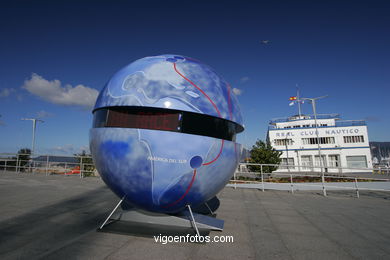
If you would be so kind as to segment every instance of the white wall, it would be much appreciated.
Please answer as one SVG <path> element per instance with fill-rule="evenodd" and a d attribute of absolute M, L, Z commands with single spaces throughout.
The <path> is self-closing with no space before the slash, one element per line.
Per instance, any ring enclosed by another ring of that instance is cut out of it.
<path fill-rule="evenodd" d="M 349 126 L 345 127 L 326 127 L 318 128 L 319 137 L 335 137 L 335 144 L 321 144 L 321 154 L 326 156 L 327 163 L 329 160 L 328 156 L 331 155 L 338 154 L 340 158 L 340 167 L 347 167 L 347 163 L 346 156 L 357 156 L 362 155 L 366 156 L 368 168 L 372 168 L 372 163 L 367 130 L 367 126 Z M 279 139 L 285 139 L 286 137 L 293 140 L 293 144 L 287 146 L 289 158 L 294 158 L 294 164 L 302 164 L 301 159 L 297 157 L 298 154 L 300 158 L 303 155 L 309 155 L 313 156 L 312 161 L 315 162 L 314 156 L 318 154 L 318 144 L 302 144 L 302 138 L 316 138 L 316 132 L 315 128 L 300 128 L 298 129 L 291 129 L 269 130 L 269 136 L 272 146 L 277 150 L 283 150 L 282 158 L 287 158 L 286 145 L 276 145 L 272 140 Z M 364 142 L 356 143 L 344 143 L 344 136 L 361 136 L 364 138 Z M 339 172 L 338 168 L 333 170 L 329 169 L 329 172 Z M 343 170 L 343 172 L 354 171 L 360 171 L 358 170 Z M 298 149 L 298 153 L 294 151 Z M 304 150 L 306 149 L 313 149 L 311 150 Z"/>

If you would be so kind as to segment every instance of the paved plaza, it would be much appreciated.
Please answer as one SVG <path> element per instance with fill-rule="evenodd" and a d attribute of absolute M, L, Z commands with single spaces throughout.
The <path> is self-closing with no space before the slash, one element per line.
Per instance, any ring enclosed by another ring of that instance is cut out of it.
<path fill-rule="evenodd" d="M 302 191 L 292 194 L 287 191 L 270 190 L 263 192 L 256 189 L 234 189 L 227 186 L 218 196 L 221 205 L 217 212 L 219 218 L 225 220 L 224 232 L 211 231 L 210 236 L 233 236 L 234 243 L 156 243 L 153 237 L 148 237 L 108 231 L 98 233 L 97 228 L 119 200 L 104 184 L 99 177 L 81 179 L 77 176 L 46 176 L 38 174 L 18 174 L 7 172 L 0 172 L 0 259 L 186 259 L 380 259 L 390 259 L 390 192 L 361 192 L 358 200 L 352 191 L 329 191 L 328 197 L 323 197 L 319 191 Z"/>

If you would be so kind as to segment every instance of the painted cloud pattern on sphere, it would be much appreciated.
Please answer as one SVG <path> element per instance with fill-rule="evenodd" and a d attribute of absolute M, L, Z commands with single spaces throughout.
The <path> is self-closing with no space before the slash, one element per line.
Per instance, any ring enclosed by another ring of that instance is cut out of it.
<path fill-rule="evenodd" d="M 134 206 L 150 211 L 174 213 L 183 209 L 187 204 L 198 205 L 212 198 L 224 187 L 233 174 L 241 155 L 241 145 L 234 142 L 210 137 L 165 131 L 142 129 L 118 128 L 93 128 L 90 132 L 90 144 L 93 157 L 97 168 L 105 183 L 120 197 L 125 197 L 125 201 Z M 113 106 L 139 106 L 163 108 L 194 112 L 219 117 L 233 121 L 242 125 L 242 119 L 237 100 L 229 85 L 209 67 L 193 59 L 176 55 L 161 55 L 153 57 L 147 57 L 133 62 L 116 73 L 108 82 L 100 94 L 96 102 L 95 109 Z M 194 157 L 201 158 L 201 164 L 195 168 L 191 167 L 191 161 Z"/>

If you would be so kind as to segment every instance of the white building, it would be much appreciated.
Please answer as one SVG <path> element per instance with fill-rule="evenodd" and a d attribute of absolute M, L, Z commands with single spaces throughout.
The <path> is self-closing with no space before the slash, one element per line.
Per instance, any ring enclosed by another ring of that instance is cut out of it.
<path fill-rule="evenodd" d="M 348 121 L 340 120 L 339 115 L 335 114 L 329 115 L 317 115 L 318 135 L 317 139 L 314 117 L 306 115 L 296 116 L 285 118 L 274 119 L 270 121 L 267 139 L 275 149 L 282 152 L 282 165 L 298 165 L 294 167 L 289 167 L 291 171 L 320 171 L 319 146 L 321 155 L 326 172 L 340 173 L 343 172 L 356 172 L 363 171 L 368 172 L 363 168 L 372 168 L 372 164 L 366 123 L 362 120 L 352 120 Z M 357 168 L 355 169 L 343 169 L 345 168 Z M 318 139 L 320 144 L 318 145 Z"/>

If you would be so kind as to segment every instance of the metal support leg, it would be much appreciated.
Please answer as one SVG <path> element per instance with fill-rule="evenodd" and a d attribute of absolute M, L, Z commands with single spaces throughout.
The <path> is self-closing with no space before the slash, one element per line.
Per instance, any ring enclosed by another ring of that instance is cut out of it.
<path fill-rule="evenodd" d="M 200 238 L 200 234 L 196 224 L 196 222 L 191 209 L 190 205 L 187 205 L 187 207 L 189 210 L 192 221 L 191 221 L 193 226 L 196 231 L 197 234 Z"/>
<path fill-rule="evenodd" d="M 123 201 L 125 197 L 126 196 L 122 197 L 122 198 L 113 210 L 109 215 L 104 222 L 99 228 L 100 229 L 102 229 L 114 213 L 121 204 Z"/>
<path fill-rule="evenodd" d="M 205 203 L 206 207 L 208 208 L 212 216 L 213 214 L 214 216 L 214 213 L 211 209 L 207 203 L 206 201 Z"/>

